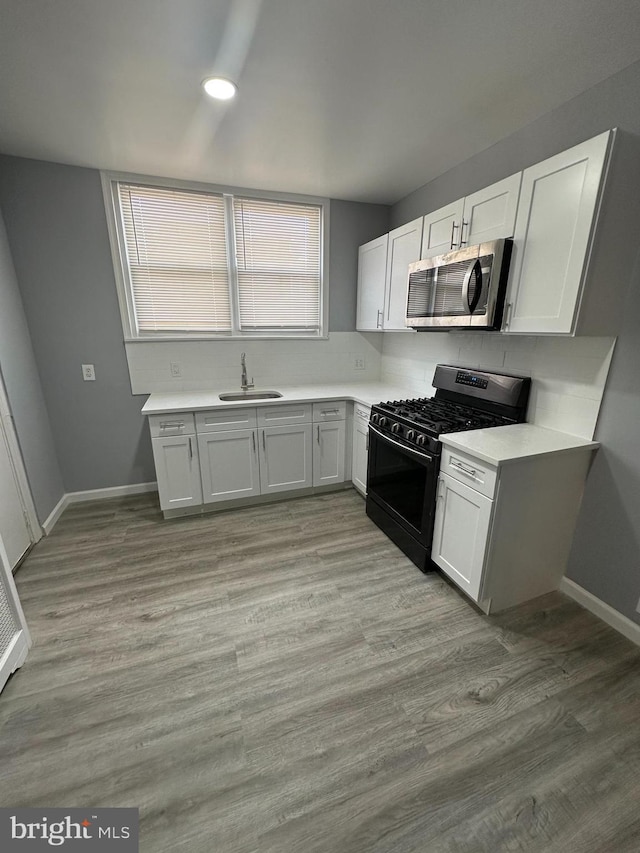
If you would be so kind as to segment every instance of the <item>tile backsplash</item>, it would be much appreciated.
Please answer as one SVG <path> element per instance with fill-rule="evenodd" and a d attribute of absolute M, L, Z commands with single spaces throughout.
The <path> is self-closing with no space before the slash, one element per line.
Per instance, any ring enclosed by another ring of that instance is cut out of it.
<path fill-rule="evenodd" d="M 384 381 L 406 389 L 406 393 L 416 396 L 432 396 L 432 380 L 436 364 L 443 363 L 501 371 L 530 376 L 533 380 L 527 420 L 535 424 L 592 439 L 616 338 L 515 336 L 484 332 L 468 333 L 374 333 L 336 332 L 321 340 L 261 340 L 193 341 L 126 343 L 126 349 L 133 393 L 204 390 L 237 390 L 240 384 L 240 353 L 246 352 L 248 377 L 260 388 L 342 382 Z"/>
<path fill-rule="evenodd" d="M 209 388 L 232 391 L 240 388 L 240 354 L 245 351 L 249 381 L 253 377 L 256 387 L 264 389 L 281 385 L 374 381 L 379 379 L 383 335 L 351 332 L 335 332 L 328 339 L 308 340 L 254 340 L 134 342 L 125 344 L 133 394 L 157 392 L 205 390 Z M 356 368 L 356 361 L 365 366 Z"/>
<path fill-rule="evenodd" d="M 530 376 L 533 381 L 527 417 L 528 422 L 591 439 L 593 435 L 616 338 L 516 336 L 478 332 L 473 334 L 459 333 L 384 333 L 380 379 L 405 386 L 417 396 L 430 396 L 434 393 L 431 383 L 436 364 L 445 363 Z"/>

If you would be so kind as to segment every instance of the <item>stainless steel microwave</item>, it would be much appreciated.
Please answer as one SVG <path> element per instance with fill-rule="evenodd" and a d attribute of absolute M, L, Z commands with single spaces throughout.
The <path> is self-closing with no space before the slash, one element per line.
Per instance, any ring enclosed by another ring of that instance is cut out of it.
<path fill-rule="evenodd" d="M 472 329 L 499 330 L 501 326 L 512 245 L 511 239 L 500 239 L 460 249 L 428 259 L 418 261 L 409 265 L 408 295 L 406 325 L 419 330 L 433 330 Z"/>

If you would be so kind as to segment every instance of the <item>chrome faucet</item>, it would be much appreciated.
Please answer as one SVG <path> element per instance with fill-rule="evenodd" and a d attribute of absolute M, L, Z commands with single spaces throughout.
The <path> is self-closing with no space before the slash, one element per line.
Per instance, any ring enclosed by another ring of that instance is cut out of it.
<path fill-rule="evenodd" d="M 241 389 L 244 391 L 248 390 L 254 387 L 253 376 L 250 384 L 248 381 L 246 365 L 246 356 L 245 352 L 241 352 Z"/>

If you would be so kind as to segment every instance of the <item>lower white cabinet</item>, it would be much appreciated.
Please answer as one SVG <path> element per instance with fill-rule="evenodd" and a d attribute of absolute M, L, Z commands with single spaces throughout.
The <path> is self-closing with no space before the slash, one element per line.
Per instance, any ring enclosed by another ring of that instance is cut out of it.
<path fill-rule="evenodd" d="M 260 493 L 266 494 L 310 487 L 313 483 L 312 466 L 313 462 L 311 444 L 312 426 L 309 422 L 284 426 L 268 427 L 258 430 L 260 469 Z"/>
<path fill-rule="evenodd" d="M 238 498 L 260 495 L 260 475 L 256 434 L 256 430 L 230 430 L 199 434 L 198 442 L 203 499 L 204 503 L 212 503 Z"/>
<path fill-rule="evenodd" d="M 161 509 L 165 512 L 294 490 L 344 483 L 346 463 L 345 431 L 346 403 L 341 402 L 290 404 L 257 408 L 228 409 L 150 416 L 150 424 Z"/>
<path fill-rule="evenodd" d="M 354 407 L 354 412 L 352 434 L 352 471 L 351 476 L 354 487 L 366 497 L 367 485 L 368 451 L 368 426 L 370 415 L 370 408 L 356 403 Z"/>
<path fill-rule="evenodd" d="M 344 482 L 345 478 L 345 420 L 339 420 L 313 424 L 315 436 L 313 448 L 313 486 L 322 486 Z"/>
<path fill-rule="evenodd" d="M 448 577 L 487 613 L 502 610 L 557 589 L 566 567 L 585 481 L 591 458 L 592 447 L 522 457 L 493 467 L 467 452 L 446 445 L 445 437 L 440 473 L 431 558 Z"/>
<path fill-rule="evenodd" d="M 466 485 L 441 472 L 439 480 L 437 498 L 437 510 L 432 549 L 432 560 L 475 601 L 479 599 L 480 588 L 491 519 L 493 501 Z"/>
<path fill-rule="evenodd" d="M 174 435 L 176 436 L 158 437 L 151 438 L 161 507 L 163 511 L 185 508 L 201 504 L 203 500 L 198 453 L 195 435 Z"/>

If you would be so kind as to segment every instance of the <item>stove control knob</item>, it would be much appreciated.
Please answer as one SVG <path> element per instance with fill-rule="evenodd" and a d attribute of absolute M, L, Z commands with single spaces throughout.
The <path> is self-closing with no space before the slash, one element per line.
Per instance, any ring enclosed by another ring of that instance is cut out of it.
<path fill-rule="evenodd" d="M 374 412 L 371 416 L 371 421 L 373 424 L 377 424 L 378 423 L 380 418 L 379 414 L 375 413 Z"/>
<path fill-rule="evenodd" d="M 415 430 L 411 429 L 407 431 L 406 437 L 408 441 L 414 441 L 416 437 L 416 435 Z"/>
<path fill-rule="evenodd" d="M 419 434 L 416 439 L 416 444 L 421 447 L 425 445 L 427 440 L 425 435 L 421 434 Z"/>
<path fill-rule="evenodd" d="M 396 422 L 392 424 L 391 428 L 391 432 L 394 434 L 399 434 L 401 430 L 401 425 Z"/>
<path fill-rule="evenodd" d="M 379 426 L 384 427 L 388 424 L 388 420 L 385 416 L 380 416 L 378 420 L 378 422 Z"/>

